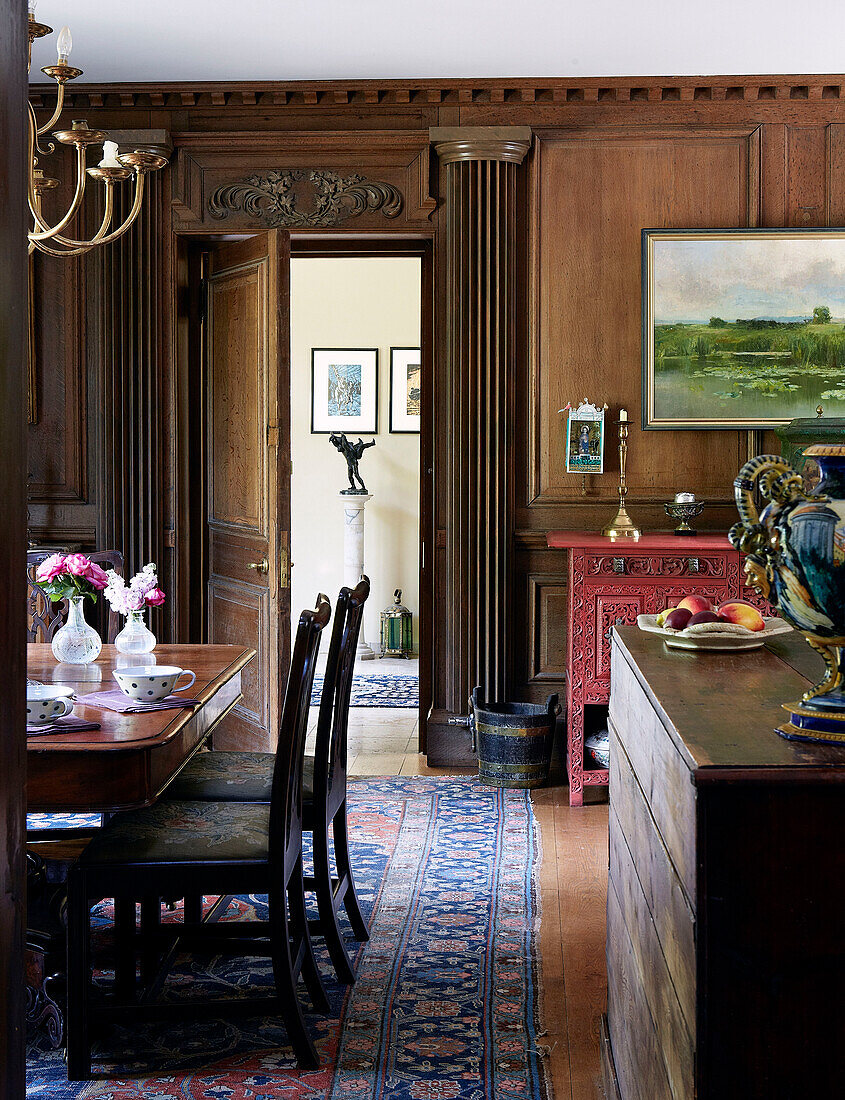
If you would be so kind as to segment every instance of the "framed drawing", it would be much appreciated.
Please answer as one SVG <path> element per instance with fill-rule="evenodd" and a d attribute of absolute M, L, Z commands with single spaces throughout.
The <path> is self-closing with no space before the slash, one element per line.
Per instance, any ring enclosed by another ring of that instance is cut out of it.
<path fill-rule="evenodd" d="M 390 347 L 390 433 L 419 433 L 421 417 L 421 361 L 420 348 Z"/>
<path fill-rule="evenodd" d="M 340 349 L 312 348 L 311 427 L 312 434 L 329 434 L 333 432 L 360 433 L 376 433 L 378 417 L 378 350 L 374 348 Z"/>
<path fill-rule="evenodd" d="M 604 428 L 604 416 L 607 406 L 600 408 L 585 401 L 576 408 L 569 406 L 564 411 L 568 411 L 566 453 L 566 471 L 587 474 L 599 474 L 603 472 Z"/>
<path fill-rule="evenodd" d="M 826 416 L 845 416 L 845 230 L 646 230 L 642 230 L 643 312 L 643 429 L 771 429 L 799 417 L 813 417 L 821 404 Z"/>

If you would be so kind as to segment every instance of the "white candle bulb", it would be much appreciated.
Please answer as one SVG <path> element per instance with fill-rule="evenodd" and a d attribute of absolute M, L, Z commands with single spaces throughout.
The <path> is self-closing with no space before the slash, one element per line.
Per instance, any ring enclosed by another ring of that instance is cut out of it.
<path fill-rule="evenodd" d="M 36 12 L 37 4 L 37 0 L 28 0 L 28 15 L 34 18 Z"/>
<path fill-rule="evenodd" d="M 72 36 L 69 28 L 66 24 L 60 31 L 57 42 L 58 59 L 60 63 L 68 61 L 72 48 Z"/>
<path fill-rule="evenodd" d="M 118 168 L 122 167 L 117 158 L 118 143 L 113 141 L 107 140 L 103 146 L 103 158 L 99 163 L 99 167 L 104 168 Z"/>
<path fill-rule="evenodd" d="M 626 409 L 621 409 L 619 415 L 619 422 L 628 422 L 628 414 Z"/>

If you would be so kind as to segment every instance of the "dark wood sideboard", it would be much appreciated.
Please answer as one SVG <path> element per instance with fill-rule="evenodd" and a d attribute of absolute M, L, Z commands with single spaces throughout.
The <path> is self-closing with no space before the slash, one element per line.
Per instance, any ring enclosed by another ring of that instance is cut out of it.
<path fill-rule="evenodd" d="M 614 631 L 610 704 L 610 863 L 607 924 L 608 1007 L 603 1044 L 606 1091 L 622 1100 L 788 1100 L 840 1095 L 845 1034 L 845 844 L 845 746 L 812 746 L 782 739 L 773 730 L 784 719 L 781 704 L 796 699 L 821 672 L 821 662 L 797 633 L 776 638 L 766 648 L 742 654 L 700 654 L 667 649 L 661 639 L 625 626 Z"/>
<path fill-rule="evenodd" d="M 615 625 L 636 623 L 638 613 L 657 613 L 679 602 L 685 595 L 701 594 L 717 602 L 739 597 L 756 603 L 769 615 L 773 610 L 745 584 L 741 555 L 724 535 L 704 534 L 692 537 L 661 533 L 645 534 L 638 540 L 613 540 L 595 533 L 572 531 L 549 531 L 547 538 L 549 549 L 568 549 L 568 640 L 566 670 L 567 767 L 570 805 L 583 805 L 584 786 L 607 786 L 608 770 L 591 763 L 584 749 L 584 737 L 606 726 L 610 684 L 611 633 Z"/>

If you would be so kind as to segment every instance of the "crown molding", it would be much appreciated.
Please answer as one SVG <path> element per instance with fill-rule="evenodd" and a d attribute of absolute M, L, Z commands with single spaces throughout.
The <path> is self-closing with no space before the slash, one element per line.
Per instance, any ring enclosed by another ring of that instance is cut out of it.
<path fill-rule="evenodd" d="M 476 80 L 391 80 L 291 82 L 130 83 L 66 86 L 66 105 L 78 107 L 141 108 L 253 108 L 317 107 L 341 110 L 352 107 L 428 107 L 444 105 L 609 104 L 745 101 L 822 100 L 845 100 L 845 74 L 781 75 L 690 77 L 618 77 Z M 55 85 L 40 83 L 29 88 L 35 106 L 54 102 Z"/>

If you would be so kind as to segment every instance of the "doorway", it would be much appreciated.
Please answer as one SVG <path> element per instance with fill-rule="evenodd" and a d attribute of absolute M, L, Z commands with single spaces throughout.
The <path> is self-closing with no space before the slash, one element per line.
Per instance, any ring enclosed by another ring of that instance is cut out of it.
<path fill-rule="evenodd" d="M 373 496 L 365 523 L 365 567 L 374 586 L 363 631 L 376 659 L 358 662 L 359 676 L 374 691 L 379 677 L 407 681 L 386 685 L 387 692 L 408 688 L 411 706 L 380 706 L 352 710 L 359 722 L 368 712 L 375 727 L 402 726 L 408 751 L 425 750 L 425 719 L 431 703 L 431 562 L 425 558 L 431 512 L 431 425 L 433 278 L 430 241 L 298 237 L 277 230 L 239 238 L 180 237 L 177 242 L 177 296 L 181 316 L 175 332 L 179 372 L 178 611 L 178 636 L 199 641 L 232 641 L 231 631 L 220 638 L 210 610 L 226 610 L 229 623 L 258 652 L 239 717 L 241 728 L 215 737 L 218 747 L 261 747 L 270 743 L 287 670 L 285 658 L 292 617 L 321 590 L 334 597 L 343 580 L 343 510 L 337 493 L 345 483 L 345 464 L 325 435 L 311 434 L 311 347 L 362 346 L 378 350 L 378 419 L 375 432 L 349 432 L 353 439 L 376 440 L 376 447 L 366 451 L 359 467 Z M 420 349 L 420 433 L 391 431 L 391 352 Z M 213 493 L 214 478 L 227 487 L 228 503 L 240 504 L 243 486 L 257 485 L 251 498 L 265 500 L 267 524 L 260 525 L 275 550 L 265 558 L 253 532 L 245 531 L 243 553 L 231 562 L 232 520 L 243 508 L 218 516 Z M 413 617 L 412 659 L 381 659 L 380 616 L 398 588 Z M 317 282 L 310 311 L 325 323 L 319 338 L 302 329 L 296 339 L 296 370 L 291 374 L 290 285 L 292 265 L 298 273 L 298 292 Z M 223 413 L 214 429 L 215 356 L 221 347 L 230 398 L 251 430 L 253 458 L 244 466 L 243 428 Z M 380 322 L 366 339 L 339 327 L 344 305 L 356 301 L 356 312 L 365 309 L 367 297 L 381 303 Z M 247 383 L 257 369 L 277 388 L 267 392 L 267 414 L 251 418 Z M 220 288 L 238 291 L 224 319 L 223 340 L 214 328 L 214 272 Z M 305 266 L 323 261 L 385 263 L 366 274 L 339 267 L 337 283 L 328 283 L 324 270 Z M 406 264 L 400 308 L 388 266 L 392 260 Z M 261 268 L 246 289 L 240 285 L 243 259 Z M 322 512 L 335 527 L 314 539 Z M 271 476 L 260 485 L 249 477 L 262 464 Z M 221 480 L 220 454 L 238 476 Z M 377 533 L 390 506 L 393 515 L 381 536 Z M 398 746 L 399 734 L 384 734 L 383 743 Z M 247 331 L 233 337 L 235 318 Z M 261 608 L 271 608 L 270 623 Z"/>
<path fill-rule="evenodd" d="M 352 442 L 375 443 L 361 454 L 359 471 L 368 492 L 363 514 L 363 569 L 373 585 L 363 621 L 363 640 L 356 665 L 349 725 L 349 765 L 352 772 L 400 770 L 406 757 L 419 751 L 419 666 L 421 617 L 420 542 L 422 255 L 360 253 L 299 250 L 293 240 L 290 277 L 291 385 L 291 605 L 294 619 L 299 608 L 311 605 L 318 590 L 335 595 L 340 584 L 358 581 L 344 541 L 353 498 L 341 491 L 348 488 L 346 462 L 330 440 L 329 430 L 344 431 Z M 406 629 L 406 638 L 382 636 L 381 612 L 392 610 L 394 636 Z"/>

